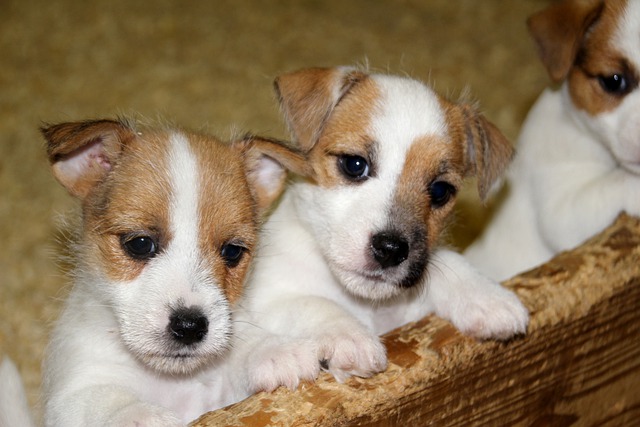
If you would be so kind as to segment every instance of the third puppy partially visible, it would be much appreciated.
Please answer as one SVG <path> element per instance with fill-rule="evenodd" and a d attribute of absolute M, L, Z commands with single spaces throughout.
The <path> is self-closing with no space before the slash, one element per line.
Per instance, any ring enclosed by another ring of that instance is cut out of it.
<path fill-rule="evenodd" d="M 518 155 L 508 176 L 509 192 L 484 234 L 464 253 L 476 266 L 494 278 L 501 280 L 546 261 L 558 252 L 572 248 L 610 224 L 621 211 L 640 216 L 640 0 L 581 1 L 565 0 L 531 17 L 529 23 L 530 31 L 539 46 L 542 60 L 552 80 L 561 84 L 560 89 L 546 89 L 531 110 L 524 124 L 518 143 Z"/>
<path fill-rule="evenodd" d="M 386 368 L 386 351 L 378 335 L 432 312 L 449 320 L 462 331 L 475 337 L 506 339 L 526 331 L 528 312 L 513 293 L 481 275 L 458 254 L 438 246 L 440 234 L 453 207 L 456 194 L 466 176 L 477 174 L 480 193 L 483 197 L 511 158 L 512 147 L 499 131 L 472 107 L 447 101 L 418 81 L 407 78 L 367 73 L 351 68 L 303 69 L 277 78 L 276 88 L 296 145 L 308 156 L 311 179 L 297 177 L 266 225 L 261 248 L 241 306 L 248 317 L 236 348 L 248 373 L 246 380 L 247 391 L 270 390 L 282 385 L 295 388 L 301 379 L 314 379 L 323 367 L 341 381 L 352 375 L 367 377 Z"/>

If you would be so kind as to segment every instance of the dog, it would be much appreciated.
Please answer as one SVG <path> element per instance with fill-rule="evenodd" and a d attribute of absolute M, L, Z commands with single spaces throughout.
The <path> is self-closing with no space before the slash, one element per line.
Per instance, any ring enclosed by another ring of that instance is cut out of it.
<path fill-rule="evenodd" d="M 386 350 L 378 335 L 433 312 L 450 321 L 463 332 L 482 339 L 507 339 L 526 332 L 529 314 L 515 294 L 478 273 L 461 255 L 438 246 L 439 238 L 465 176 L 477 175 L 480 195 L 484 197 L 512 156 L 512 146 L 499 130 L 469 105 L 450 102 L 419 81 L 408 78 L 365 72 L 352 67 L 304 69 L 277 77 L 275 87 L 296 147 L 304 153 L 309 163 L 308 177 L 294 177 L 277 207 L 264 226 L 261 247 L 239 306 L 243 325 L 234 357 L 243 369 L 247 394 L 284 386 L 294 389 L 304 380 L 314 380 L 322 369 L 329 372 L 340 382 L 351 376 L 368 377 L 387 368 Z"/>
<path fill-rule="evenodd" d="M 551 79 L 560 85 L 558 89 L 547 88 L 535 103 L 524 122 L 518 144 L 518 154 L 508 175 L 508 193 L 485 231 L 465 252 L 466 257 L 484 272 L 494 278 L 501 280 L 545 262 L 557 253 L 574 247 L 606 227 L 623 211 L 636 216 L 640 215 L 640 70 L 640 1 L 589 1 L 565 0 L 531 16 L 527 24 L 539 48 L 540 55 Z"/>
<path fill-rule="evenodd" d="M 48 126 L 42 129 L 54 176 L 82 204 L 82 225 L 75 247 L 77 266 L 74 274 L 75 284 L 52 334 L 44 366 L 45 425 L 58 427 L 103 426 L 184 426 L 190 420 L 233 401 L 225 385 L 224 358 L 229 349 L 233 332 L 232 310 L 242 292 L 245 277 L 255 250 L 261 217 L 285 187 L 286 168 L 304 164 L 299 154 L 271 140 L 251 136 L 227 145 L 214 138 L 168 127 L 143 128 L 127 120 L 97 120 Z"/>

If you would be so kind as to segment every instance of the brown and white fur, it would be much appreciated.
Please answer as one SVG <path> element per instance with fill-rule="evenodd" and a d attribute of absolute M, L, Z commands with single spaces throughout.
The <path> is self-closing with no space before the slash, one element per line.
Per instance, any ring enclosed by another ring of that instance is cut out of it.
<path fill-rule="evenodd" d="M 205 412 L 223 406 L 234 399 L 225 380 L 223 363 L 233 332 L 232 310 L 243 290 L 244 279 L 255 251 L 261 215 L 281 193 L 286 177 L 284 166 L 304 165 L 299 155 L 272 141 L 251 137 L 226 145 L 213 138 L 170 128 L 160 129 L 139 128 L 125 121 L 99 120 L 50 126 L 43 129 L 55 178 L 82 203 L 82 225 L 75 247 L 77 263 L 73 288 L 51 338 L 44 369 L 45 425 L 58 427 L 113 426 L 182 426 Z"/>
<path fill-rule="evenodd" d="M 322 367 L 341 381 L 352 375 L 366 377 L 386 369 L 386 352 L 379 335 L 407 322 L 417 320 L 431 312 L 450 320 L 460 330 L 475 337 L 506 339 L 526 331 L 528 312 L 513 293 L 481 275 L 458 254 L 438 247 L 439 236 L 454 205 L 455 196 L 465 177 L 476 173 L 483 197 L 510 159 L 513 148 L 500 132 L 472 107 L 449 102 L 418 81 L 407 78 L 366 73 L 352 68 L 304 69 L 277 78 L 276 89 L 295 142 L 308 159 L 311 179 L 295 178 L 265 226 L 260 251 L 240 305 L 245 316 L 236 355 L 246 369 L 247 391 L 271 390 L 281 385 L 296 388 L 300 380 L 314 379 Z"/>
<path fill-rule="evenodd" d="M 508 194 L 484 234 L 465 253 L 469 260 L 490 276 L 501 280 L 546 261 L 558 252 L 572 248 L 610 224 L 621 211 L 640 216 L 640 29 L 640 0 L 585 1 L 569 0 L 554 5 L 529 18 L 529 28 L 539 47 L 542 60 L 553 81 L 560 84 L 559 88 L 545 90 L 531 110 L 523 126 L 518 144 L 518 155 L 508 176 Z"/>

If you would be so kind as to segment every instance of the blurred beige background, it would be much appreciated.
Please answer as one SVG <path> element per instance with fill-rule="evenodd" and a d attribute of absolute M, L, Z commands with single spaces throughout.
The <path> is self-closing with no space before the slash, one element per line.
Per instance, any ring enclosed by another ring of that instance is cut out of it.
<path fill-rule="evenodd" d="M 64 248 L 58 241 L 62 233 L 57 218 L 76 204 L 51 177 L 38 129 L 42 123 L 136 114 L 153 119 L 162 117 L 182 126 L 227 137 L 236 129 L 282 138 L 286 136 L 271 89 L 275 75 L 301 67 L 368 63 L 372 69 L 404 74 L 433 83 L 438 91 L 455 98 L 467 85 L 487 116 L 513 140 L 528 109 L 548 81 L 525 29 L 525 17 L 549 3 L 545 0 L 434 0 L 220 1 L 170 0 L 148 1 L 117 0 L 82 2 L 70 1 L 0 0 L 0 351 L 16 359 L 27 385 L 31 402 L 37 403 L 40 383 L 40 365 L 48 331 L 59 310 L 68 287 L 59 258 Z M 487 214 L 471 190 L 464 192 L 453 231 L 453 244 L 461 248 L 474 236 Z"/>

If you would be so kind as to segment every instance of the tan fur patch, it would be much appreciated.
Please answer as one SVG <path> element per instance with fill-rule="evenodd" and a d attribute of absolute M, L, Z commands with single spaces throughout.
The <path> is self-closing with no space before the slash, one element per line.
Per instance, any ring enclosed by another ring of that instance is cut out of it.
<path fill-rule="evenodd" d="M 463 104 L 455 104 L 441 97 L 440 104 L 446 115 L 448 134 L 454 145 L 452 149 L 457 151 L 462 162 L 461 166 L 464 176 L 477 176 L 478 192 L 482 200 L 485 200 L 490 189 L 503 173 L 513 157 L 514 152 L 513 146 L 497 127 L 491 123 L 473 107 Z"/>
<path fill-rule="evenodd" d="M 241 294 L 243 282 L 255 248 L 257 236 L 258 213 L 245 174 L 245 167 L 240 151 L 210 138 L 190 135 L 191 146 L 199 163 L 201 190 L 199 197 L 200 238 L 199 245 L 201 253 L 211 267 L 218 282 L 229 301 L 234 303 Z M 221 255 L 222 247 L 229 242 L 247 249 L 238 265 L 233 267 L 227 266 Z"/>
<path fill-rule="evenodd" d="M 149 132 L 127 144 L 110 178 L 94 192 L 84 205 L 85 223 L 85 243 L 87 247 L 87 266 L 98 266 L 109 279 L 115 281 L 130 281 L 137 278 L 147 263 L 130 258 L 122 248 L 121 235 L 151 235 L 161 248 L 169 244 L 171 239 L 169 208 L 172 196 L 171 179 L 168 174 L 169 133 L 165 132 Z M 204 261 L 212 271 L 217 282 L 231 303 L 236 301 L 241 293 L 244 280 L 255 247 L 257 235 L 257 210 L 246 179 L 243 159 L 239 150 L 209 137 L 186 134 L 198 164 L 200 186 L 199 203 L 199 241 L 193 243 L 198 245 Z M 247 249 L 239 264 L 229 268 L 221 255 L 222 246 L 229 243 L 236 244 Z"/>
<path fill-rule="evenodd" d="M 574 64 L 577 53 L 581 46 L 583 37 L 591 25 L 599 17 L 604 0 L 565 0 L 555 2 L 545 9 L 531 16 L 527 21 L 529 30 L 537 45 L 539 55 L 550 76 L 554 82 L 561 82 L 566 78 Z"/>
<path fill-rule="evenodd" d="M 280 141 L 249 135 L 243 139 L 233 143 L 233 147 L 243 159 L 246 176 L 257 206 L 259 216 L 262 217 L 280 195 L 286 185 L 287 169 L 303 177 L 309 177 L 312 173 L 311 168 L 304 154 Z"/>
<path fill-rule="evenodd" d="M 582 46 L 579 51 L 575 66 L 571 71 L 568 78 L 570 94 L 577 107 L 586 111 L 592 115 L 612 110 L 618 107 L 624 97 L 609 94 L 600 86 L 597 76 L 610 76 L 614 74 L 621 74 L 627 72 L 624 56 L 617 50 L 612 40 L 625 9 L 626 1 L 620 0 L 612 0 L 605 3 L 599 19 L 594 24 L 584 38 Z"/>
<path fill-rule="evenodd" d="M 47 153 L 52 166 L 53 173 L 57 180 L 75 197 L 84 199 L 98 182 L 102 181 L 108 170 L 109 159 L 118 157 L 121 147 L 136 136 L 132 124 L 122 120 L 89 120 L 82 122 L 71 122 L 40 128 L 47 142 Z M 85 163 L 80 167 L 72 161 L 66 161 L 70 158 L 79 158 L 83 158 Z M 91 150 L 99 146 L 99 149 Z"/>
<path fill-rule="evenodd" d="M 345 154 L 362 156 L 371 163 L 371 157 L 372 138 L 367 132 L 380 95 L 375 83 L 372 79 L 367 77 L 354 86 L 335 108 L 327 122 L 318 142 L 309 154 L 310 162 L 314 170 L 314 175 L 317 182 L 320 186 L 330 187 L 348 182 L 338 169 L 338 156 Z"/>
<path fill-rule="evenodd" d="M 463 159 L 464 153 L 454 141 L 433 136 L 425 136 L 415 141 L 411 146 L 407 155 L 394 197 L 394 206 L 401 209 L 408 217 L 403 222 L 427 224 L 427 233 L 428 247 L 434 247 L 446 223 L 446 219 L 453 209 L 455 196 L 444 206 L 436 208 L 432 207 L 429 194 L 429 186 L 436 181 L 445 181 L 459 189 L 463 179 L 465 165 Z"/>
<path fill-rule="evenodd" d="M 83 211 L 85 218 L 85 241 L 88 251 L 87 266 L 98 265 L 110 280 L 126 281 L 134 279 L 144 269 L 144 262 L 131 259 L 122 249 L 120 236 L 128 234 L 148 235 L 154 238 L 161 247 L 171 239 L 169 228 L 168 208 L 171 195 L 171 187 L 168 175 L 167 154 L 167 139 L 165 134 L 152 133 L 131 140 L 125 146 L 108 179 L 97 187 L 84 202 Z"/>
<path fill-rule="evenodd" d="M 325 121 L 330 114 L 336 102 L 357 82 L 364 78 L 364 74 L 356 70 L 345 70 L 337 68 L 310 68 L 282 75 L 275 80 L 274 85 L 285 117 L 296 142 L 303 151 L 308 152 L 316 142 L 323 129 Z"/>

